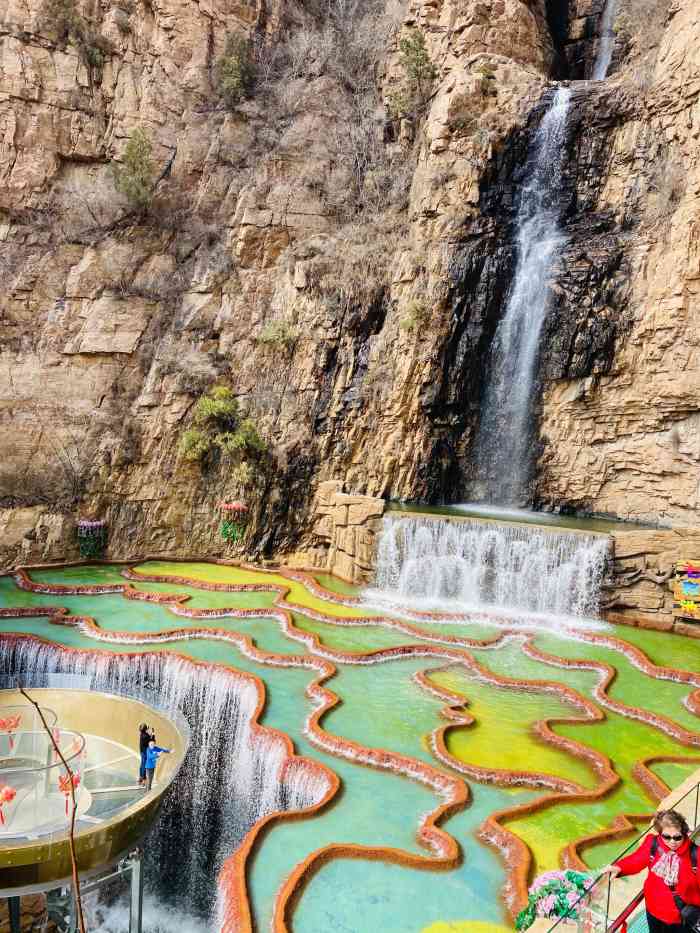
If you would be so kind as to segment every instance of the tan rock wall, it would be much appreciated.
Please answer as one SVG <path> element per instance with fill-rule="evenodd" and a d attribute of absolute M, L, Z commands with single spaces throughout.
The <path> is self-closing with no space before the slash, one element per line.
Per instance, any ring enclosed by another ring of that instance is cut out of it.
<path fill-rule="evenodd" d="M 700 318 L 700 228 L 698 224 L 700 169 L 698 154 L 700 87 L 698 52 L 700 45 L 700 15 L 692 3 L 675 6 L 662 36 L 648 86 L 633 85 L 624 67 L 612 80 L 613 93 L 629 98 L 619 125 L 610 130 L 605 180 L 597 210 L 608 210 L 627 231 L 626 254 L 632 286 L 627 333 L 619 343 L 611 373 L 549 383 L 545 392 L 541 433 L 546 439 L 540 487 L 545 498 L 627 518 L 691 526 L 696 524 L 700 483 L 700 353 L 697 337 Z"/>
<path fill-rule="evenodd" d="M 78 555 L 74 521 L 72 517 L 48 512 L 40 506 L 26 508 L 6 509 L 0 510 L 0 569 L 4 570 L 16 566 L 26 564 L 76 559 Z"/>
<path fill-rule="evenodd" d="M 370 582 L 374 573 L 377 539 L 381 531 L 382 518 L 386 504 L 381 498 L 346 494 L 342 490 L 342 483 L 335 481 L 325 481 L 319 485 L 311 510 L 313 522 L 310 534 L 299 550 L 288 558 L 287 562 L 292 566 L 320 569 L 353 583 L 362 584 Z"/>
<path fill-rule="evenodd" d="M 23 896 L 20 900 L 20 927 L 21 933 L 55 933 L 56 928 L 54 923 L 48 920 L 45 895 L 41 894 Z M 0 933 L 11 933 L 9 911 L 7 901 L 3 898 L 0 902 Z"/>
<path fill-rule="evenodd" d="M 252 504 L 252 548 L 259 556 L 290 551 L 306 532 L 315 484 L 334 477 L 364 495 L 409 497 L 425 493 L 435 429 L 421 396 L 434 381 L 436 360 L 451 319 L 444 296 L 453 244 L 478 201 L 481 170 L 541 92 L 552 55 L 542 2 L 514 0 L 420 3 L 392 11 L 399 28 L 387 32 L 383 81 L 387 94 L 397 79 L 398 37 L 413 26 L 422 28 L 438 74 L 426 116 L 419 126 L 406 126 L 405 142 L 416 136 L 415 150 L 406 157 L 406 203 L 394 201 L 348 220 L 338 216 L 348 191 L 349 177 L 334 170 L 334 148 L 347 142 L 350 99 L 332 67 L 286 82 L 282 97 L 253 96 L 234 112 L 226 111 L 214 92 L 215 65 L 230 31 L 267 30 L 272 46 L 309 21 L 309 13 L 289 0 L 263 7 L 215 0 L 205 6 L 172 0 L 136 4 L 126 19 L 107 2 L 94 5 L 93 26 L 113 44 L 102 68 L 87 70 L 76 46 L 57 42 L 42 12 L 44 0 L 12 1 L 0 9 L 0 263 L 5 285 L 0 300 L 0 501 L 21 505 L 61 499 L 76 515 L 87 510 L 108 520 L 112 553 L 221 554 L 223 549 L 216 530 L 216 502 L 243 496 Z M 184 464 L 177 443 L 198 393 L 217 380 L 229 383 L 269 444 L 269 460 L 250 489 L 237 487 L 225 465 L 208 472 Z M 143 222 L 114 191 L 110 166 L 137 125 L 148 131 L 160 180 L 153 215 Z M 290 344 L 264 342 L 265 326 L 281 320 L 296 335 Z M 404 321 L 417 300 L 429 310 L 425 327 L 406 329 Z M 367 543 L 340 533 L 338 555 L 366 553 Z M 469 101 L 469 130 L 455 130 L 454 108 Z M 494 70 L 493 93 L 483 94 L 481 66 Z"/>
<path fill-rule="evenodd" d="M 700 639 L 700 625 L 676 617 L 673 610 L 672 575 L 676 563 L 685 560 L 697 560 L 700 553 L 700 527 L 671 530 L 640 529 L 615 531 L 612 536 L 614 543 L 614 561 L 604 588 L 604 615 L 608 620 L 661 630 L 673 630 Z"/>

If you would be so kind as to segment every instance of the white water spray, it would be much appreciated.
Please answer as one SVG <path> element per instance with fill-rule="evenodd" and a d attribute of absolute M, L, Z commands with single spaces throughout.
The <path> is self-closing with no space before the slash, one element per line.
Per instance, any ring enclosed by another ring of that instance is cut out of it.
<path fill-rule="evenodd" d="M 606 78 L 611 63 L 615 42 L 615 35 L 613 28 L 617 12 L 619 0 L 606 0 L 605 6 L 601 20 L 595 60 L 591 76 L 592 80 L 599 81 Z"/>
<path fill-rule="evenodd" d="M 481 497 L 491 502 L 521 504 L 528 500 L 527 488 L 533 466 L 533 395 L 541 332 L 549 309 L 550 299 L 549 278 L 565 239 L 560 227 L 560 205 L 571 90 L 559 87 L 533 138 L 527 158 L 526 180 L 522 190 L 516 221 L 517 265 L 505 311 L 496 331 L 491 352 L 489 378 L 476 445 L 477 476 L 484 486 Z"/>
<path fill-rule="evenodd" d="M 510 525 L 482 522 L 437 520 L 426 518 L 385 518 L 377 552 L 376 587 L 384 598 L 400 604 L 418 602 L 427 608 L 450 608 L 456 612 L 494 609 L 560 616 L 593 616 L 597 611 L 600 585 L 608 553 L 609 542 L 607 536 L 549 531 L 526 525 Z"/>
<path fill-rule="evenodd" d="M 147 896 L 144 901 L 143 912 L 143 933 L 211 933 L 211 927 L 207 924 L 179 911 L 173 909 Z M 97 902 L 90 903 L 90 895 L 84 905 L 88 930 L 98 933 L 127 933 L 130 928 L 129 906 L 122 901 L 107 906 Z"/>
<path fill-rule="evenodd" d="M 252 723 L 260 699 L 253 679 L 214 667 L 199 666 L 165 652 L 130 655 L 65 652 L 53 646 L 32 641 L 0 640 L 0 672 L 11 676 L 21 672 L 25 686 L 48 686 L 56 674 L 73 676 L 77 687 L 137 696 L 144 687 L 157 696 L 161 707 L 173 715 L 184 712 L 191 729 L 190 749 L 176 781 L 167 796 L 158 822 L 149 834 L 146 850 L 158 867 L 157 877 L 163 886 L 158 895 L 189 915 L 210 916 L 215 906 L 217 876 L 224 859 L 234 852 L 245 834 L 259 818 L 274 810 L 305 809 L 319 801 L 328 788 L 321 775 L 300 784 L 291 795 L 282 770 L 289 753 L 281 736 L 253 732 Z M 137 738 L 138 723 L 134 723 L 134 742 Z M 304 771 L 303 761 L 295 769 Z"/>

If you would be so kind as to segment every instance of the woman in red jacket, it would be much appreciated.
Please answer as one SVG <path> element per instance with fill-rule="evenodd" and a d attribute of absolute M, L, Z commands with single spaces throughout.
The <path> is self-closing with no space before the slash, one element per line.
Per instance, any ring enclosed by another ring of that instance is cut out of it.
<path fill-rule="evenodd" d="M 648 867 L 649 873 L 644 884 L 644 891 L 649 933 L 683 933 L 684 929 L 679 910 L 673 896 L 678 895 L 685 903 L 700 906 L 700 877 L 694 869 L 690 855 L 691 847 L 688 824 L 681 814 L 673 810 L 659 811 L 653 825 L 658 835 L 649 834 L 637 850 L 630 855 L 619 860 L 603 870 L 609 872 L 612 878 L 635 874 Z"/>

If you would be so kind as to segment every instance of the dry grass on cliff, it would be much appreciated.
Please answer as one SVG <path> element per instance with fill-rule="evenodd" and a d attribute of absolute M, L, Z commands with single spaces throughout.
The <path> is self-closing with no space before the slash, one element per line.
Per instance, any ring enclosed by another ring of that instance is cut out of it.
<path fill-rule="evenodd" d="M 679 205 L 685 190 L 687 174 L 680 151 L 675 147 L 662 146 L 658 150 L 655 158 L 650 159 L 650 167 L 648 177 L 648 185 L 645 200 L 645 217 L 652 222 L 669 222 Z"/>
<path fill-rule="evenodd" d="M 377 75 L 400 19 L 398 9 L 388 12 L 379 0 L 338 0 L 315 10 L 316 15 L 291 32 L 288 39 L 260 50 L 258 68 L 258 93 L 263 101 L 267 130 L 260 136 L 266 147 L 277 138 L 278 144 L 293 121 L 316 109 L 323 115 L 324 137 L 310 139 L 308 144 L 318 150 L 322 165 L 314 170 L 313 185 L 331 214 L 342 222 L 352 221 L 359 215 L 374 217 L 388 205 L 405 204 L 411 173 L 407 167 L 407 153 L 399 146 L 387 146 L 384 136 L 384 111 Z M 321 81 L 325 99 L 318 101 L 315 82 Z"/>

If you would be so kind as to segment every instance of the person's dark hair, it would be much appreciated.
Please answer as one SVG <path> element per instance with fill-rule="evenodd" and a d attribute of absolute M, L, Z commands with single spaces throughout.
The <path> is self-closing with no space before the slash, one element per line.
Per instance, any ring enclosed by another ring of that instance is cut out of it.
<path fill-rule="evenodd" d="M 142 731 L 147 731 L 148 729 L 148 725 L 145 723 L 141 723 L 139 726 L 139 730 Z"/>
<path fill-rule="evenodd" d="M 676 827 L 684 836 L 689 836 L 689 826 L 685 818 L 677 811 L 672 809 L 659 811 L 656 815 L 654 821 L 654 830 L 660 834 L 661 832 L 662 823 L 669 823 Z"/>

